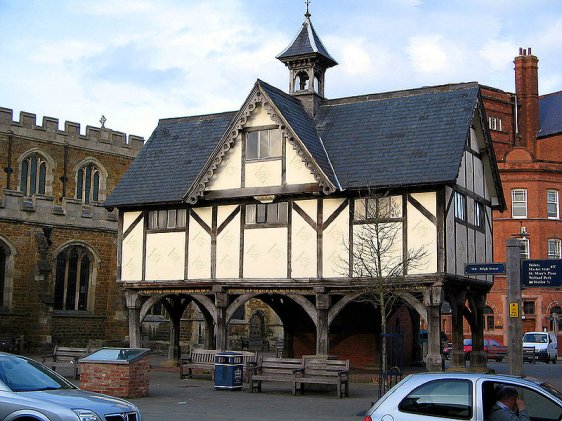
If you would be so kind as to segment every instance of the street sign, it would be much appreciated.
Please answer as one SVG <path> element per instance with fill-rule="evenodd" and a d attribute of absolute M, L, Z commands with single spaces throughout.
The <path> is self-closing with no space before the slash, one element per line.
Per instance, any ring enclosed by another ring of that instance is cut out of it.
<path fill-rule="evenodd" d="M 521 282 L 524 287 L 562 287 L 562 259 L 532 260 L 528 260 L 522 260 L 521 267 Z"/>
<path fill-rule="evenodd" d="M 510 303 L 509 306 L 509 317 L 512 318 L 517 318 L 519 317 L 518 304 L 516 303 Z"/>
<path fill-rule="evenodd" d="M 505 263 L 466 263 L 465 266 L 465 275 L 488 275 L 505 274 Z"/>

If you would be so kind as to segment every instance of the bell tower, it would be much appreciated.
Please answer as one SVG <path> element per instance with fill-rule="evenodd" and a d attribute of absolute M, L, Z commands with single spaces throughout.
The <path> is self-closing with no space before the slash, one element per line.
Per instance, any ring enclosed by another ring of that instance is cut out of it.
<path fill-rule="evenodd" d="M 324 98 L 325 73 L 327 69 L 338 64 L 330 55 L 322 43 L 315 30 L 310 19 L 310 15 L 307 2 L 307 10 L 304 21 L 297 35 L 290 45 L 276 57 L 288 67 L 289 71 L 289 93 L 301 100 L 310 115 L 314 116 L 319 105 Z"/>

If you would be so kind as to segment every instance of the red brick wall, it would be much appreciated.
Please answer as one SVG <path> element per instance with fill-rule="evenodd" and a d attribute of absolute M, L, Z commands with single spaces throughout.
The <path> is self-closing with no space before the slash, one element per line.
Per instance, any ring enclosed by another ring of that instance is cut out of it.
<path fill-rule="evenodd" d="M 85 390 L 101 393 L 123 398 L 136 398 L 149 396 L 149 373 L 150 367 L 149 358 L 143 358 L 130 364 L 81 363 L 80 368 L 80 387 Z"/>

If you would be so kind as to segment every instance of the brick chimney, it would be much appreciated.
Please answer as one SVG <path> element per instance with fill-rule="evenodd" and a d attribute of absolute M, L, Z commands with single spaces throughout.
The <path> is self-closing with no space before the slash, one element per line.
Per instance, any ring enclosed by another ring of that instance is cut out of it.
<path fill-rule="evenodd" d="M 521 140 L 521 144 L 527 148 L 533 155 L 536 155 L 536 137 L 539 130 L 539 109 L 538 86 L 538 58 L 531 54 L 531 48 L 525 49 L 519 48 L 519 55 L 514 59 L 515 69 L 515 83 L 517 99 L 517 114 L 518 134 Z"/>

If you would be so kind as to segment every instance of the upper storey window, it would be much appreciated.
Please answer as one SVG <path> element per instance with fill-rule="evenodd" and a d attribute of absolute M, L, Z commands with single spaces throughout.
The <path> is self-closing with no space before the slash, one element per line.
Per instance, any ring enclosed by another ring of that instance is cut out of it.
<path fill-rule="evenodd" d="M 559 219 L 559 196 L 557 190 L 547 190 L 547 214 L 549 219 Z"/>
<path fill-rule="evenodd" d="M 402 218 L 402 207 L 401 198 L 398 196 L 382 196 L 380 197 L 355 199 L 355 213 L 354 218 L 356 221 L 369 220 L 385 220 L 398 218 Z"/>
<path fill-rule="evenodd" d="M 275 225 L 286 224 L 288 221 L 288 202 L 279 202 L 281 203 L 257 204 L 250 204 L 246 205 L 246 224 L 249 225 L 262 224 Z"/>
<path fill-rule="evenodd" d="M 262 160 L 274 158 L 280 158 L 282 155 L 282 140 L 281 131 L 277 129 L 265 130 L 251 131 L 246 133 L 246 160 Z"/>
<path fill-rule="evenodd" d="M 47 164 L 44 158 L 35 152 L 24 159 L 21 164 L 21 169 L 20 190 L 25 196 L 30 196 L 34 194 L 45 194 L 46 184 Z"/>
<path fill-rule="evenodd" d="M 187 210 L 185 209 L 169 209 L 167 210 L 158 210 L 149 212 L 148 225 L 148 229 L 154 230 L 161 229 L 169 229 L 169 230 L 185 228 L 186 224 Z"/>
<path fill-rule="evenodd" d="M 488 117 L 489 123 L 489 129 L 491 130 L 502 131 L 502 119 L 498 117 Z"/>
<path fill-rule="evenodd" d="M 99 201 L 100 183 L 101 177 L 99 169 L 92 163 L 88 163 L 80 168 L 77 173 L 76 194 L 76 198 L 81 200 L 84 204 L 88 204 Z"/>
<path fill-rule="evenodd" d="M 527 191 L 524 189 L 515 189 L 511 191 L 512 201 L 512 218 L 527 218 Z"/>
<path fill-rule="evenodd" d="M 463 221 L 466 221 L 466 196 L 459 192 L 455 192 L 455 217 Z"/>

